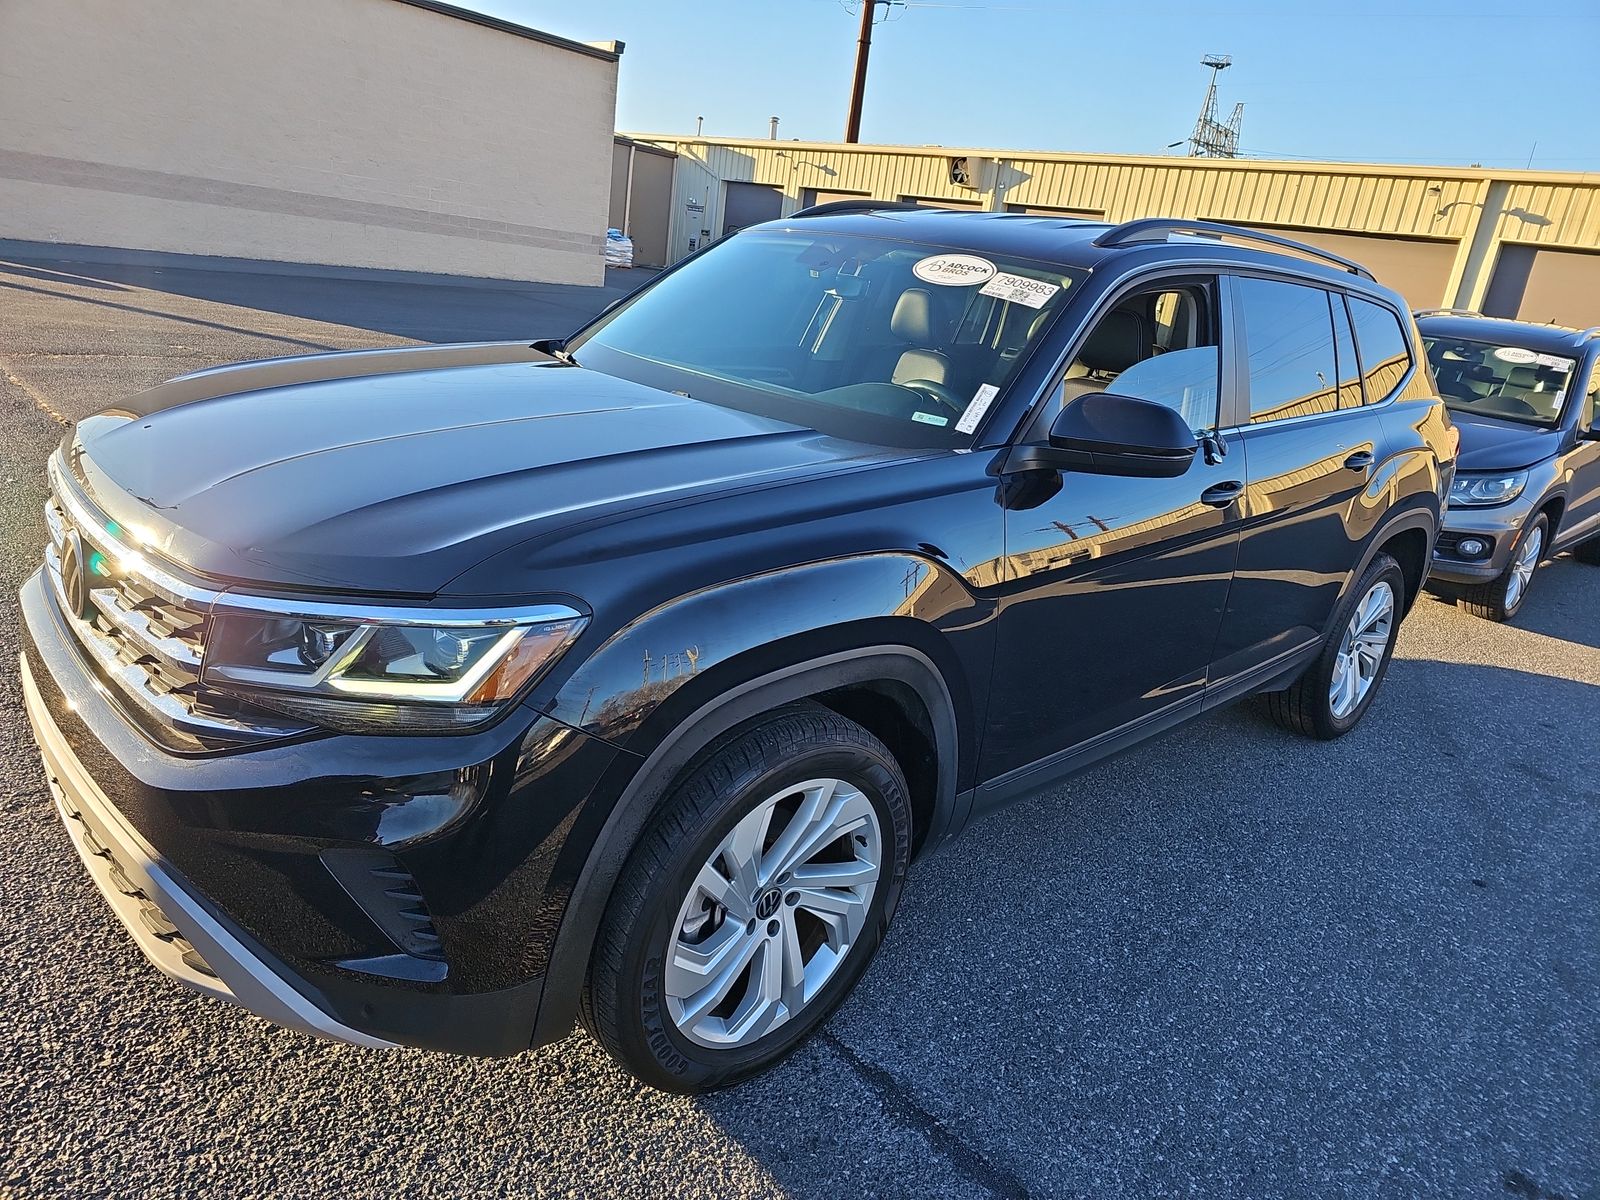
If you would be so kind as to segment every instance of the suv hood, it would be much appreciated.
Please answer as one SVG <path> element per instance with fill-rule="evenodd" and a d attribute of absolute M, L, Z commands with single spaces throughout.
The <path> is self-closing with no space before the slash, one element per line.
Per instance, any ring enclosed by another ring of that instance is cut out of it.
<path fill-rule="evenodd" d="M 74 472 L 106 514 L 163 556 L 218 580 L 397 595 L 429 596 L 484 558 L 544 532 L 583 521 L 826 472 L 894 453 L 569 366 L 528 361 L 525 349 L 511 361 L 429 370 L 438 353 L 415 351 L 421 370 L 405 370 L 396 360 L 410 351 L 373 355 L 375 374 L 353 375 L 352 355 L 327 356 L 329 378 L 315 378 L 314 360 L 293 360 L 295 381 L 282 387 L 282 363 L 248 366 L 174 381 L 80 424 L 68 456 Z"/>
<path fill-rule="evenodd" d="M 1559 451 L 1564 435 L 1560 429 L 1546 429 L 1453 408 L 1449 412 L 1460 433 L 1461 445 L 1457 465 L 1459 471 L 1511 471 L 1526 468 L 1554 455 Z"/>

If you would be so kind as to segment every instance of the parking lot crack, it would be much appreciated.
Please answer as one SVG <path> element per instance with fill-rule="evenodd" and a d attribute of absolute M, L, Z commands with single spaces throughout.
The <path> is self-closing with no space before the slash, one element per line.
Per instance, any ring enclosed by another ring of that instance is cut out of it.
<path fill-rule="evenodd" d="M 835 1034 L 825 1030 L 820 1037 L 857 1075 L 865 1086 L 877 1097 L 887 1112 L 922 1135 L 934 1151 L 944 1158 L 958 1175 L 1006 1200 L 1021 1200 L 1030 1194 L 1021 1181 L 950 1131 L 946 1125 L 921 1105 L 914 1095 L 887 1071 L 865 1060 Z"/>
<path fill-rule="evenodd" d="M 4 357 L 0 357 L 0 373 L 6 381 L 23 393 L 36 407 L 53 420 L 64 426 L 69 426 L 73 423 L 53 407 L 43 394 L 20 377 L 9 362 Z"/>

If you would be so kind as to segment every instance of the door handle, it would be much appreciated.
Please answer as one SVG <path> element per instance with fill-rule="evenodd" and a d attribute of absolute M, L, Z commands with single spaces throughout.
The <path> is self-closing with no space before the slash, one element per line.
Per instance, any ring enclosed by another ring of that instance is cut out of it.
<path fill-rule="evenodd" d="M 1343 467 L 1355 471 L 1364 471 L 1372 466 L 1375 460 L 1373 453 L 1367 450 L 1360 450 L 1353 453 L 1344 460 Z"/>
<path fill-rule="evenodd" d="M 1203 491 L 1200 497 L 1202 503 L 1215 507 L 1224 508 L 1234 503 L 1244 491 L 1243 481 L 1228 481 L 1211 486 Z"/>

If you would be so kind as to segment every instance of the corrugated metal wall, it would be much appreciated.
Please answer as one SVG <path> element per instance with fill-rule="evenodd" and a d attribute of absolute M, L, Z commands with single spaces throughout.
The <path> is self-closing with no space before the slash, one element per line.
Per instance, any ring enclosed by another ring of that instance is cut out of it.
<path fill-rule="evenodd" d="M 1452 264 L 1441 295 L 1436 268 L 1389 280 L 1415 304 L 1477 307 L 1486 295 L 1505 245 L 1600 250 L 1600 176 L 1449 168 L 1024 153 L 953 148 L 859 147 L 822 143 L 696 139 L 634 134 L 679 154 L 670 222 L 671 258 L 678 259 L 721 231 L 724 182 L 757 182 L 781 189 L 786 213 L 801 207 L 808 192 L 852 192 L 889 200 L 909 196 L 972 202 L 995 211 L 1028 207 L 1086 210 L 1113 222 L 1154 215 L 1223 220 L 1282 229 L 1374 235 L 1417 243 L 1416 261 L 1436 261 L 1447 252 Z M 949 179 L 949 157 L 967 156 L 977 188 L 960 187 Z M 1593 280 L 1593 323 L 1600 323 L 1600 265 Z"/>

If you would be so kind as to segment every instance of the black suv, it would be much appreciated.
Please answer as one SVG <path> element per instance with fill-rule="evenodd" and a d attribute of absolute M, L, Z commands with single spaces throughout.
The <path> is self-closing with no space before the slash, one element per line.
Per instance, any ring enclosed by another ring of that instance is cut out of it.
<path fill-rule="evenodd" d="M 503 1056 L 567 1034 L 578 1016 L 624 1066 L 655 1086 L 689 1092 L 748 1077 L 794 1048 L 850 992 L 885 934 L 911 860 L 948 842 L 978 815 L 1237 697 L 1264 692 L 1277 719 L 1314 738 L 1345 734 L 1374 700 L 1403 615 L 1422 584 L 1453 470 L 1456 438 L 1403 303 L 1354 264 L 1265 234 L 1160 219 L 1108 225 L 842 202 L 744 231 L 685 262 L 565 341 L 334 354 L 215 369 L 167 383 L 79 424 L 51 460 L 46 563 L 24 586 L 23 692 L 63 818 L 99 887 L 156 966 L 185 983 L 302 1030 L 358 1042 Z"/>
<path fill-rule="evenodd" d="M 1600 327 L 1583 330 L 1489 318 L 1452 309 L 1418 313 L 1418 323 L 1441 394 L 1459 426 L 1462 444 L 1444 526 L 1436 545 L 1429 588 L 1475 615 L 1497 621 L 1512 619 L 1523 605 L 1538 564 L 1567 548 L 1580 560 L 1600 565 Z"/>

